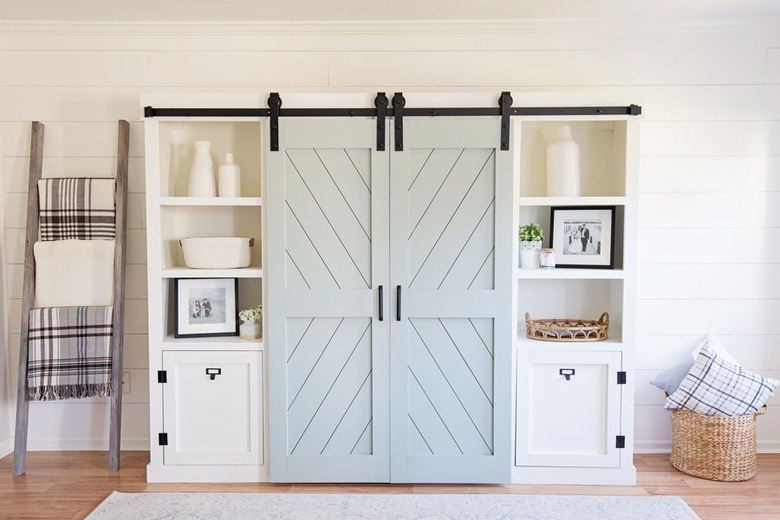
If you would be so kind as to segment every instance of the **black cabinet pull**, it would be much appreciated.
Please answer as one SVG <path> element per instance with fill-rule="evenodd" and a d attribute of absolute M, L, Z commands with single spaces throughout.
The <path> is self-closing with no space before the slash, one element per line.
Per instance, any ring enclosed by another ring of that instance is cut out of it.
<path fill-rule="evenodd" d="M 566 381 L 570 381 L 572 376 L 574 376 L 576 372 L 575 369 L 571 368 L 562 368 L 558 371 L 560 375 L 565 377 Z"/>
<path fill-rule="evenodd" d="M 378 289 L 378 296 L 379 302 L 378 319 L 379 321 L 383 321 L 383 286 L 379 284 Z"/>
<path fill-rule="evenodd" d="M 397 284 L 396 293 L 396 321 L 401 321 L 401 286 Z"/>
<path fill-rule="evenodd" d="M 210 380 L 215 380 L 216 376 L 221 374 L 222 373 L 221 368 L 206 368 L 204 373 L 209 376 Z"/>

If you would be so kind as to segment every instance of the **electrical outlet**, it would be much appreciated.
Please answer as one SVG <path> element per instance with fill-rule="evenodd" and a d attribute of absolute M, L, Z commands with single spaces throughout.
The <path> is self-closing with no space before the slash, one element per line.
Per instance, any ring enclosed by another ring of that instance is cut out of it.
<path fill-rule="evenodd" d="M 131 391 L 131 373 L 128 371 L 124 371 L 122 374 L 122 394 L 129 394 Z"/>

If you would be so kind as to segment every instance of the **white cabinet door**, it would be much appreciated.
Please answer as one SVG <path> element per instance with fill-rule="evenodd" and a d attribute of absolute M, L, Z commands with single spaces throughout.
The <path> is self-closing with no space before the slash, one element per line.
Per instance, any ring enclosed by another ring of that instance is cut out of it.
<path fill-rule="evenodd" d="M 168 442 L 164 449 L 164 465 L 262 465 L 262 405 L 263 401 L 262 368 L 262 352 L 216 351 L 163 351 L 162 360 L 167 380 L 163 385 L 163 423 Z"/>
<path fill-rule="evenodd" d="M 620 431 L 620 398 L 622 386 L 617 382 L 621 364 L 621 354 L 616 352 L 530 351 L 518 351 L 517 392 L 516 465 L 521 466 L 619 467 L 621 450 L 617 448 Z"/>

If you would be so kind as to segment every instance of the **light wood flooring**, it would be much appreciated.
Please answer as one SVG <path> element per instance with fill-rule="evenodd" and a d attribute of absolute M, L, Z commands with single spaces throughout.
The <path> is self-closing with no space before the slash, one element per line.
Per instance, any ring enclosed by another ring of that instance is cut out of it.
<path fill-rule="evenodd" d="M 330 493 L 485 493 L 608 495 L 680 495 L 703 520 L 727 520 L 780 519 L 780 454 L 759 454 L 758 475 L 749 481 L 737 483 L 715 482 L 688 476 L 672 468 L 666 455 L 637 455 L 635 459 L 638 475 L 636 486 L 471 485 L 445 485 L 249 484 L 149 484 L 145 482 L 145 468 L 148 461 L 148 452 L 122 452 L 120 471 L 111 473 L 107 469 L 107 452 L 29 452 L 26 475 L 15 477 L 11 475 L 12 455 L 0 459 L 0 519 L 82 519 L 114 490 L 126 492 L 221 492 Z"/>

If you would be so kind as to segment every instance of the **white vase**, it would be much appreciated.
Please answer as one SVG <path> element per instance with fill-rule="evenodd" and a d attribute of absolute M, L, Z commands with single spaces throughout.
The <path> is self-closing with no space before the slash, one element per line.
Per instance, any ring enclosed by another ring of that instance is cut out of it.
<path fill-rule="evenodd" d="M 212 159 L 210 153 L 211 141 L 193 141 L 194 153 L 189 179 L 188 196 L 193 197 L 214 197 L 216 193 Z"/>
<path fill-rule="evenodd" d="M 256 339 L 260 337 L 260 322 L 242 322 L 239 327 L 239 337 L 242 339 Z"/>
<path fill-rule="evenodd" d="M 225 157 L 225 161 L 218 169 L 218 197 L 240 197 L 240 168 L 234 162 L 232 153 L 226 153 Z"/>
<path fill-rule="evenodd" d="M 556 128 L 553 140 L 549 144 L 547 148 L 547 196 L 554 196 L 575 197 L 580 195 L 580 154 L 579 145 L 572 139 L 571 126 L 564 125 Z"/>
<path fill-rule="evenodd" d="M 519 241 L 520 263 L 521 268 L 528 269 L 534 269 L 539 268 L 540 258 L 540 253 L 542 245 L 542 241 Z"/>

